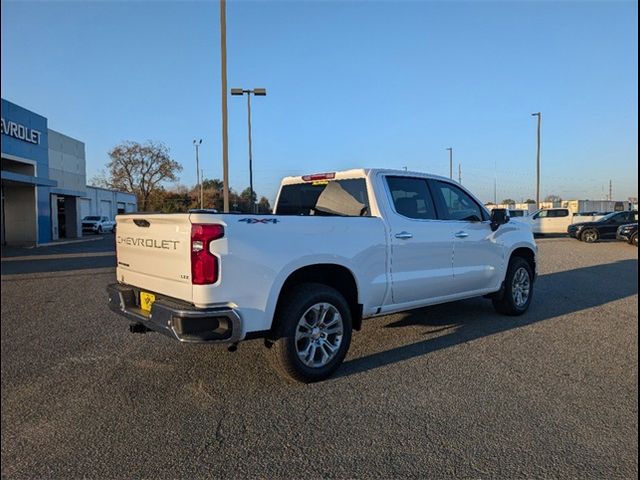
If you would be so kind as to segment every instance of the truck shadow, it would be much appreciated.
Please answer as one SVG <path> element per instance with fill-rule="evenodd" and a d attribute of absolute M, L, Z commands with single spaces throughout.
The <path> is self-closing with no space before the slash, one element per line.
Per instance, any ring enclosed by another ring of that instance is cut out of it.
<path fill-rule="evenodd" d="M 552 273 L 540 276 L 536 282 L 533 302 L 526 314 L 519 317 L 507 317 L 495 313 L 489 300 L 473 299 L 413 310 L 399 320 L 387 324 L 382 328 L 396 328 L 425 326 L 424 336 L 451 330 L 451 333 L 353 359 L 344 363 L 337 373 L 338 378 L 382 367 L 484 337 L 599 306 L 634 295 L 638 294 L 638 260 L 622 260 L 617 262 Z M 366 320 L 363 327 L 365 335 L 367 326 Z"/>

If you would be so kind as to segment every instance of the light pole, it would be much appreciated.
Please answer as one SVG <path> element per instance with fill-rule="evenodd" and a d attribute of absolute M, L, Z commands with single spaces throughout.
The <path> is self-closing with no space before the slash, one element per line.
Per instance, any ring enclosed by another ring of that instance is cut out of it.
<path fill-rule="evenodd" d="M 226 39 L 226 0 L 220 0 L 220 35 L 221 40 L 220 44 L 221 48 L 221 90 L 222 120 L 223 180 L 223 212 L 229 213 L 229 184 L 228 161 L 228 121 L 227 98 L 227 62 Z"/>
<path fill-rule="evenodd" d="M 238 96 L 247 95 L 247 109 L 248 115 L 247 119 L 248 123 L 248 140 L 249 162 L 250 197 L 251 205 L 251 212 L 255 214 L 256 206 L 254 199 L 253 179 L 252 166 L 252 140 L 251 117 L 251 104 L 250 99 L 252 94 L 256 96 L 266 96 L 266 89 L 262 88 L 247 89 L 237 88 L 231 88 L 231 95 Z"/>
<path fill-rule="evenodd" d="M 450 170 L 450 178 L 453 179 L 453 149 L 450 147 L 446 149 L 449 151 Z"/>
<path fill-rule="evenodd" d="M 202 139 L 197 140 L 193 139 L 193 144 L 195 148 L 196 161 L 197 187 L 199 187 L 200 197 L 200 209 L 203 209 L 203 188 L 200 175 L 199 160 L 199 147 L 202 143 Z"/>
<path fill-rule="evenodd" d="M 530 115 L 538 117 L 537 122 L 537 150 L 536 163 L 537 167 L 536 176 L 536 196 L 537 208 L 540 208 L 540 158 L 541 136 L 541 112 L 537 112 Z"/>

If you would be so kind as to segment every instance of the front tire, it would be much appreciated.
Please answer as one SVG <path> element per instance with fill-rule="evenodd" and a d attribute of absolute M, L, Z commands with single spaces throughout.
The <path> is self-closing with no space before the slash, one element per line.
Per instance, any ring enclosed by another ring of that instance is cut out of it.
<path fill-rule="evenodd" d="M 321 381 L 331 376 L 344 360 L 350 344 L 352 333 L 352 320 L 349 306 L 343 296 L 336 290 L 323 284 L 307 283 L 296 287 L 288 293 L 274 319 L 275 331 L 266 352 L 269 362 L 279 375 L 285 379 L 306 383 Z"/>
<path fill-rule="evenodd" d="M 598 241 L 599 239 L 599 234 L 597 230 L 592 228 L 591 228 L 584 230 L 581 234 L 581 240 L 586 243 L 594 243 Z"/>
<path fill-rule="evenodd" d="M 494 298 L 492 301 L 494 307 L 497 312 L 505 315 L 516 316 L 524 314 L 528 309 L 533 296 L 533 284 L 534 274 L 531 265 L 523 257 L 515 257 L 510 260 L 505 279 L 505 286 L 503 294 L 501 298 Z"/>
<path fill-rule="evenodd" d="M 634 246 L 638 247 L 638 237 L 637 233 L 633 235 L 629 243 Z"/>

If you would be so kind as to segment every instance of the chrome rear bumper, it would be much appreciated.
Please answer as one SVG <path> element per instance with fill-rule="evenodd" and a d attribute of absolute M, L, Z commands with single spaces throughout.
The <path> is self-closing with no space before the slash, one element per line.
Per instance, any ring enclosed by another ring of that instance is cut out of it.
<path fill-rule="evenodd" d="M 157 295 L 150 312 L 141 309 L 139 305 L 139 289 L 131 286 L 115 283 L 107 286 L 110 309 L 134 322 L 142 325 L 148 329 L 158 332 L 185 343 L 234 343 L 242 339 L 242 325 L 240 316 L 233 308 L 223 307 L 207 309 L 198 309 L 188 303 Z"/>

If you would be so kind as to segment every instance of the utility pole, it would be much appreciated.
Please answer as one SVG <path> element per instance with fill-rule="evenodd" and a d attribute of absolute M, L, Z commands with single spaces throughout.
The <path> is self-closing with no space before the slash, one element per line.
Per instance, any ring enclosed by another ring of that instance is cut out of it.
<path fill-rule="evenodd" d="M 609 199 L 611 202 L 613 198 L 612 193 L 612 180 L 610 180 L 609 185 Z"/>
<path fill-rule="evenodd" d="M 537 207 L 540 208 L 540 160 L 541 138 L 541 112 L 540 112 L 530 114 L 533 116 L 537 116 L 537 144 L 536 167 L 536 197 Z"/>
<path fill-rule="evenodd" d="M 458 181 L 461 185 L 462 184 L 461 167 L 461 163 L 459 163 L 458 174 Z"/>
<path fill-rule="evenodd" d="M 450 178 L 453 179 L 453 149 L 450 147 L 446 149 L 449 151 L 450 175 Z"/>
<path fill-rule="evenodd" d="M 221 89 L 222 111 L 222 129 L 223 183 L 223 212 L 229 213 L 229 183 L 228 160 L 228 122 L 227 99 L 227 63 L 226 40 L 226 0 L 220 0 L 220 18 L 221 52 Z"/>
<path fill-rule="evenodd" d="M 203 187 L 201 178 L 201 170 L 199 164 L 199 147 L 202 143 L 202 138 L 197 142 L 194 138 L 193 143 L 195 150 L 196 160 L 197 186 L 199 187 L 200 197 L 200 209 L 203 209 Z"/>
<path fill-rule="evenodd" d="M 494 204 L 497 205 L 497 161 L 494 160 Z"/>

